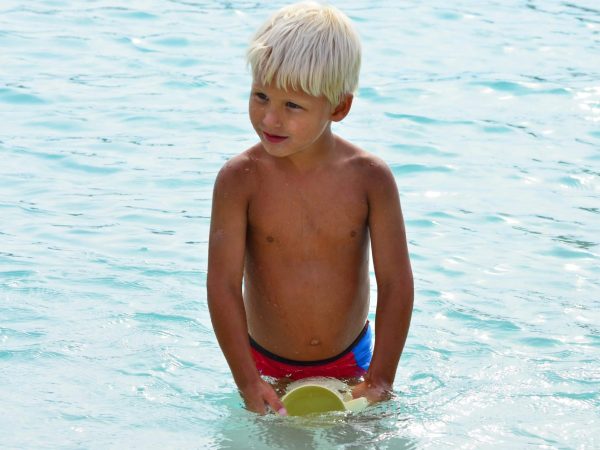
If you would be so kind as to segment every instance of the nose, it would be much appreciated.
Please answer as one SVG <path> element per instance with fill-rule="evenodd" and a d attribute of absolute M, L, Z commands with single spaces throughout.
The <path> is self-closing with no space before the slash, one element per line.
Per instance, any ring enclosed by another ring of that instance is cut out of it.
<path fill-rule="evenodd" d="M 263 123 L 266 127 L 273 128 L 279 127 L 281 125 L 280 116 L 278 112 L 274 107 L 271 106 L 266 108 L 263 118 Z"/>

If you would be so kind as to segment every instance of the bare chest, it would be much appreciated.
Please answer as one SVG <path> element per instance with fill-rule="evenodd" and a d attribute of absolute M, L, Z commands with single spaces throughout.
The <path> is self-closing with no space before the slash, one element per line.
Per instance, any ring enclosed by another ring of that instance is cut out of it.
<path fill-rule="evenodd" d="M 276 243 L 305 246 L 309 245 L 323 248 L 333 248 L 353 241 L 357 242 L 365 233 L 368 214 L 368 205 L 365 192 L 358 185 L 350 183 L 342 177 L 327 179 L 322 179 L 314 183 L 296 183 L 284 180 L 273 179 L 264 181 L 251 200 L 248 213 L 250 238 L 256 242 Z"/>

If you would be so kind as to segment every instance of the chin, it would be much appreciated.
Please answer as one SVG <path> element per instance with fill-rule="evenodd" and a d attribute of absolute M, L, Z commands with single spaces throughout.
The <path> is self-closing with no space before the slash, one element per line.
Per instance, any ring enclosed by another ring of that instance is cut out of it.
<path fill-rule="evenodd" d="M 295 153 L 294 152 L 294 151 L 287 150 L 282 148 L 276 148 L 278 147 L 273 148 L 273 144 L 271 144 L 267 142 L 262 141 L 261 143 L 264 150 L 270 155 L 274 157 L 282 158 L 287 157 Z"/>

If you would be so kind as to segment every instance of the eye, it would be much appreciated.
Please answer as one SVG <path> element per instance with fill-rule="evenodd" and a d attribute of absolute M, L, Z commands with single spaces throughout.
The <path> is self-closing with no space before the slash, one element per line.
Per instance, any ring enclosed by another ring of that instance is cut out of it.
<path fill-rule="evenodd" d="M 257 100 L 261 102 L 265 102 L 269 100 L 268 99 L 267 95 L 261 92 L 256 92 L 255 91 L 254 96 Z"/>
<path fill-rule="evenodd" d="M 301 106 L 295 103 L 291 102 L 287 102 L 286 105 L 288 108 L 293 109 L 304 109 Z"/>

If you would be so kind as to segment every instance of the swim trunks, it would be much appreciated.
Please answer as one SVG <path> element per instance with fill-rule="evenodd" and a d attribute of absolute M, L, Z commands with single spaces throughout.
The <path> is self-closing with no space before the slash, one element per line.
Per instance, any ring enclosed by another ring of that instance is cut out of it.
<path fill-rule="evenodd" d="M 350 378 L 359 377 L 365 374 L 370 364 L 373 348 L 373 333 L 368 321 L 359 335 L 349 347 L 337 356 L 317 361 L 296 361 L 281 357 L 270 352 L 262 347 L 249 337 L 252 350 L 252 354 L 259 372 L 264 375 L 276 378 L 289 378 L 295 380 L 308 377 L 317 376 L 340 378 Z"/>

